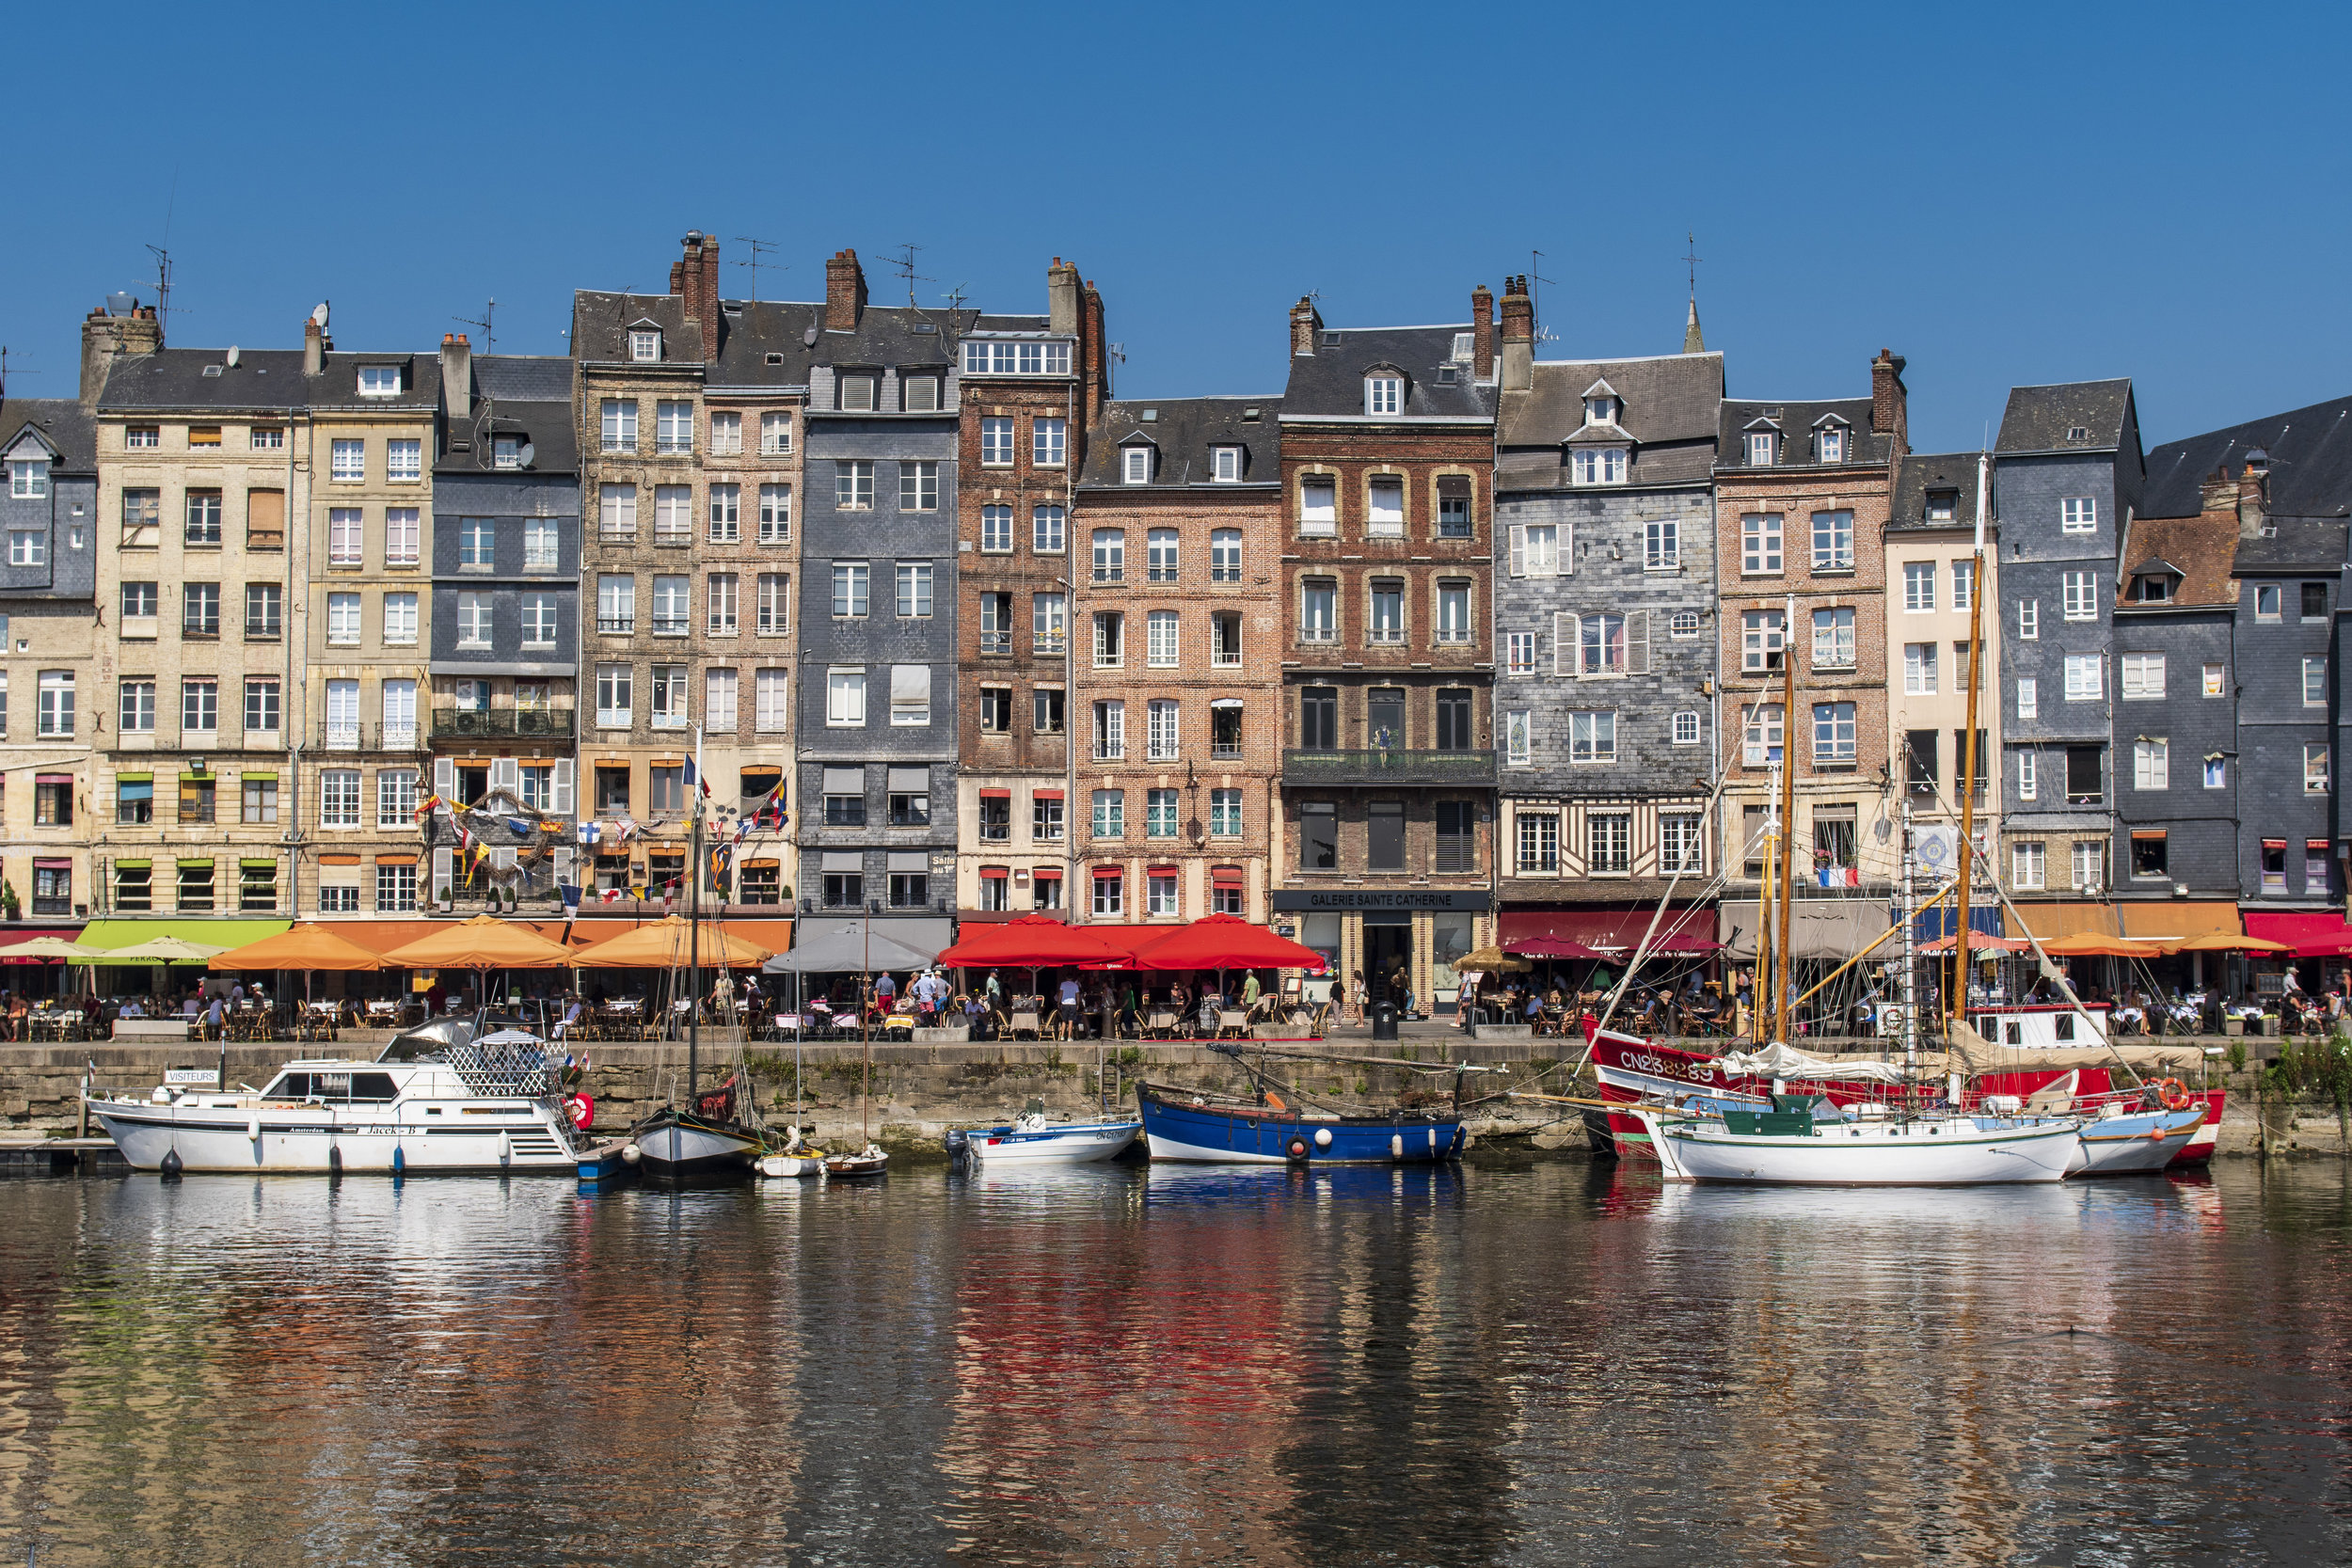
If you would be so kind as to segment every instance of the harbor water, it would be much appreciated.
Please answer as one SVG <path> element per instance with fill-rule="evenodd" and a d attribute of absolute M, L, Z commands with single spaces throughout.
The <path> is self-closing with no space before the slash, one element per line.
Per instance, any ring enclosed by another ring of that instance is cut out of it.
<path fill-rule="evenodd" d="M 580 1194 L 564 1180 L 17 1179 L 0 1181 L 0 1561 L 49 1564 L 686 1564 L 2224 1562 L 2340 1562 L 2352 1548 L 2352 1183 L 2336 1161 L 2262 1168 L 2239 1160 L 2205 1175 L 2034 1188 L 1867 1193 L 1680 1188 L 1607 1163 L 1300 1172 L 1119 1165 L 969 1178 L 910 1168 L 874 1183 Z"/>

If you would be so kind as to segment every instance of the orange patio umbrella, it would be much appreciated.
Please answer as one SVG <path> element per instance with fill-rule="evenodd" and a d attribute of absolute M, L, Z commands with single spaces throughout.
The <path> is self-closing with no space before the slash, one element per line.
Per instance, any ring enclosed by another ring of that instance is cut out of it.
<path fill-rule="evenodd" d="M 2161 949 L 2154 945 L 2092 932 L 2083 932 L 2042 942 L 2042 953 L 2054 957 L 2104 956 L 2132 958 L 2152 958 L 2161 956 Z"/>
<path fill-rule="evenodd" d="M 364 972 L 380 971 L 388 966 L 381 957 L 358 945 L 323 926 L 304 923 L 279 934 L 215 956 L 207 966 L 215 971 L 295 971 Z"/>
<path fill-rule="evenodd" d="M 383 962 L 394 967 L 427 968 L 497 969 L 566 967 L 579 960 L 576 953 L 524 927 L 486 915 L 478 915 L 384 954 Z"/>
<path fill-rule="evenodd" d="M 690 923 L 675 914 L 660 922 L 639 927 L 574 954 L 569 961 L 583 967 L 686 968 L 690 956 Z M 704 920 L 698 944 L 700 961 L 714 967 L 749 968 L 761 966 L 771 955 L 771 951 L 726 931 L 717 923 Z"/>
<path fill-rule="evenodd" d="M 2280 953 L 2292 951 L 2288 944 L 2232 932 L 2217 930 L 2201 934 L 2169 945 L 2174 952 L 2221 952 L 2241 951 L 2256 953 Z"/>

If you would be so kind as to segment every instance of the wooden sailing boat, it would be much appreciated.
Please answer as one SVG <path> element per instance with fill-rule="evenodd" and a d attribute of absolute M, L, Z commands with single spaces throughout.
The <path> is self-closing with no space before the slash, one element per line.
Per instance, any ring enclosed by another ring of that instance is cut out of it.
<path fill-rule="evenodd" d="M 870 1095 L 873 998 L 870 990 L 870 941 L 871 907 L 864 916 L 867 953 L 861 958 L 866 972 L 861 974 L 861 1030 L 863 1049 L 861 1093 L 861 1147 L 857 1151 L 829 1155 L 823 1163 L 827 1178 L 854 1179 L 883 1175 L 889 1155 L 870 1137 Z"/>

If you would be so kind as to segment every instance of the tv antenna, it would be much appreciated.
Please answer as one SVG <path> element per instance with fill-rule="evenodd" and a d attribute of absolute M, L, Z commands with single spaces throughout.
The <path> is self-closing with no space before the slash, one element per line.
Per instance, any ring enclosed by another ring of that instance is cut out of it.
<path fill-rule="evenodd" d="M 169 339 L 168 323 L 171 311 L 170 302 L 172 263 L 168 248 L 152 245 L 146 246 L 155 258 L 157 265 L 158 325 L 167 342 Z"/>
<path fill-rule="evenodd" d="M 759 302 L 758 273 L 764 263 L 762 258 L 764 252 L 780 251 L 780 245 L 754 237 L 737 236 L 735 242 L 751 247 L 750 261 L 736 261 L 732 264 L 750 268 L 751 274 L 751 301 Z M 777 264 L 776 270 L 789 270 L 785 265 Z"/>
<path fill-rule="evenodd" d="M 493 326 L 495 309 L 495 298 L 486 301 L 484 317 L 479 320 L 465 318 L 451 318 L 456 324 L 480 328 L 484 337 L 483 352 L 485 356 L 493 353 L 495 341 Z"/>
<path fill-rule="evenodd" d="M 910 242 L 902 244 L 903 256 L 896 256 L 889 259 L 888 264 L 900 275 L 907 285 L 909 308 L 916 308 L 914 284 L 919 281 L 936 280 L 917 273 L 915 256 L 921 247 Z"/>
<path fill-rule="evenodd" d="M 1541 276 L 1540 263 L 1543 253 L 1538 249 L 1531 249 L 1530 294 L 1530 310 L 1536 324 L 1534 341 L 1557 341 L 1556 335 L 1544 328 L 1538 304 L 1540 284 L 1556 281 Z"/>
<path fill-rule="evenodd" d="M 1695 253 L 1694 231 L 1686 231 L 1687 247 L 1685 260 L 1687 265 L 1689 292 L 1692 300 L 1695 302 L 1695 268 L 1703 261 Z"/>

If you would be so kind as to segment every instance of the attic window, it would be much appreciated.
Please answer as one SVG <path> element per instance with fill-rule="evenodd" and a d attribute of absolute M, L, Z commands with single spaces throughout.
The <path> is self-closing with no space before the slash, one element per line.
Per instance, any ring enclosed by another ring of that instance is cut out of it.
<path fill-rule="evenodd" d="M 216 364 L 211 364 L 203 367 L 201 372 L 202 376 L 208 378 L 217 378 L 223 374 L 223 366 Z"/>
<path fill-rule="evenodd" d="M 1246 421 L 1258 421 L 1261 418 L 1261 409 L 1257 406 L 1251 405 L 1244 407 L 1241 418 Z"/>
<path fill-rule="evenodd" d="M 629 358 L 636 362 L 658 362 L 661 356 L 661 335 L 658 330 L 644 329 L 631 329 L 628 334 Z"/>
<path fill-rule="evenodd" d="M 493 467 L 499 469 L 516 469 L 523 467 L 522 453 L 523 442 L 521 436 L 501 435 L 493 437 Z"/>
<path fill-rule="evenodd" d="M 1769 432 L 1750 432 L 1745 438 L 1746 462 L 1751 466 L 1772 466 L 1774 461 L 1774 436 Z"/>
<path fill-rule="evenodd" d="M 2137 578 L 2135 582 L 2135 600 L 2144 604 L 2161 604 L 2172 602 L 2173 594 L 2173 579 L 2166 574 L 2149 574 Z"/>
<path fill-rule="evenodd" d="M 1453 364 L 1444 364 L 1438 369 L 1438 379 L 1440 384 L 1447 385 L 1458 384 L 1458 367 Z"/>
<path fill-rule="evenodd" d="M 1393 416 L 1401 413 L 1404 398 L 1404 384 L 1401 375 L 1375 374 L 1366 376 L 1364 384 L 1365 413 L 1370 416 Z"/>
<path fill-rule="evenodd" d="M 876 378 L 870 374 L 844 374 L 837 381 L 836 407 L 842 411 L 873 411 L 876 407 Z"/>
<path fill-rule="evenodd" d="M 928 323 L 915 323 L 909 328 L 910 332 L 915 334 L 937 334 L 938 328 L 935 325 Z"/>
<path fill-rule="evenodd" d="M 361 366 L 358 372 L 358 394 L 362 397 L 381 398 L 397 396 L 402 391 L 400 368 L 396 366 Z"/>
<path fill-rule="evenodd" d="M 1147 484 L 1152 480 L 1152 451 L 1149 446 L 1138 444 L 1122 449 L 1122 483 L 1129 484 Z"/>
<path fill-rule="evenodd" d="M 771 366 L 781 366 L 784 362 L 784 356 L 781 353 L 771 352 L 765 355 L 765 364 Z"/>
<path fill-rule="evenodd" d="M 941 378 L 931 373 L 901 376 L 901 407 L 904 412 L 937 412 L 941 406 Z"/>
<path fill-rule="evenodd" d="M 1243 476 L 1243 448 L 1232 445 L 1221 445 L 1212 448 L 1214 482 L 1221 483 L 1239 483 Z"/>
<path fill-rule="evenodd" d="M 1156 422 L 1158 416 L 1158 410 L 1154 407 L 1148 407 L 1140 410 L 1137 416 L 1140 422 Z"/>
<path fill-rule="evenodd" d="M 1474 341 L 1474 332 L 1457 332 L 1454 337 L 1451 357 L 1457 362 L 1468 363 L 1473 358 L 1475 351 Z"/>
<path fill-rule="evenodd" d="M 1616 415 L 1617 400 L 1610 396 L 1602 395 L 1585 398 L 1584 403 L 1585 420 L 1589 424 L 1605 424 L 1613 422 Z"/>
<path fill-rule="evenodd" d="M 1819 431 L 1817 438 L 1818 461 L 1825 464 L 1844 462 L 1846 452 L 1846 432 L 1841 428 L 1830 427 Z"/>
<path fill-rule="evenodd" d="M 1925 515 L 1927 520 L 1949 522 L 1956 519 L 1958 497 L 1957 490 L 1931 490 L 1926 497 Z"/>
<path fill-rule="evenodd" d="M 2089 429 L 2084 426 L 2077 425 L 2070 427 L 2067 439 L 2074 441 L 2080 441 L 2089 439 Z"/>
<path fill-rule="evenodd" d="M 1323 345 L 1327 347 L 1341 345 L 1344 341 L 1344 334 L 1339 331 L 1326 331 L 1323 336 L 1322 341 Z"/>

